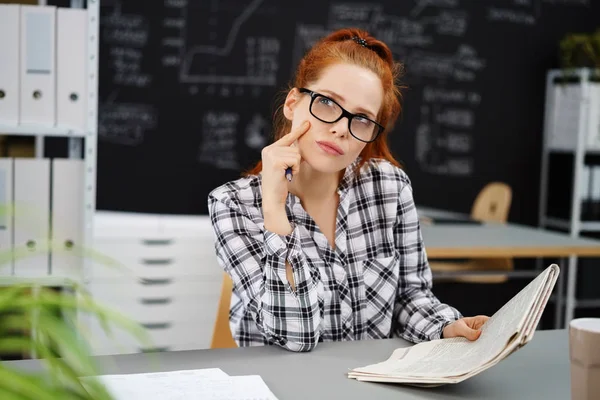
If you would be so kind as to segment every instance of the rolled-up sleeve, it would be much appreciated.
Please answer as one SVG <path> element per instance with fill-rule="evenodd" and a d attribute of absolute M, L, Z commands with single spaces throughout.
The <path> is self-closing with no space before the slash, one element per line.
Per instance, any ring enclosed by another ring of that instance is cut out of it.
<path fill-rule="evenodd" d="M 310 266 L 302 249 L 302 239 L 307 233 L 303 227 L 295 226 L 289 235 L 280 235 L 263 229 L 247 215 L 234 200 L 226 196 L 212 192 L 208 199 L 210 216 L 215 238 L 215 247 L 218 263 L 231 278 L 235 292 L 242 300 L 245 312 L 250 314 L 258 329 L 267 340 L 291 351 L 300 352 L 313 350 L 319 341 L 321 313 L 319 309 L 319 294 L 323 289 L 319 279 L 310 273 Z M 295 290 L 289 283 L 286 274 L 286 261 L 291 265 L 294 276 Z"/>
<path fill-rule="evenodd" d="M 396 329 L 396 335 L 414 343 L 441 338 L 444 326 L 462 317 L 459 311 L 448 305 L 440 302 L 438 298 L 432 293 L 432 274 L 428 262 L 412 191 L 411 183 L 406 183 L 400 190 L 396 224 L 394 229 L 395 241 L 398 247 L 399 261 L 399 282 L 394 314 L 397 322 Z"/>

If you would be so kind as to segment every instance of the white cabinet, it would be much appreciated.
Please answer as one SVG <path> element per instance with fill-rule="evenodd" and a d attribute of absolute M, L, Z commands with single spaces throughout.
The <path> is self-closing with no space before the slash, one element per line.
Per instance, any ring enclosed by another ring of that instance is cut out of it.
<path fill-rule="evenodd" d="M 141 348 L 136 340 L 130 334 L 117 330 L 113 338 L 107 337 L 98 323 L 90 322 L 94 354 L 128 353 L 153 350 L 159 351 L 209 348 L 218 304 L 222 279 L 222 271 L 217 263 L 214 249 L 212 228 L 208 216 L 179 216 L 105 212 L 97 212 L 94 225 L 94 249 L 100 256 L 110 258 L 93 263 L 88 289 L 95 300 L 118 310 L 146 327 L 155 348 L 151 349 Z M 109 267 L 106 262 L 115 262 Z"/>

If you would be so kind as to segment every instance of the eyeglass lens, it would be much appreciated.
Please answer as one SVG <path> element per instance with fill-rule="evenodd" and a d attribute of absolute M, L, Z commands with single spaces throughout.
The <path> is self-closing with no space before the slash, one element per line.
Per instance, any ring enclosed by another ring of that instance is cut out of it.
<path fill-rule="evenodd" d="M 319 95 L 317 95 L 312 103 L 312 107 L 310 111 L 319 119 L 325 122 L 334 122 L 341 116 L 343 112 L 339 105 L 327 98 Z M 377 133 L 378 127 L 375 123 L 365 118 L 358 116 L 354 116 L 351 121 L 350 126 L 351 134 L 360 140 L 368 142 L 372 140 Z"/>

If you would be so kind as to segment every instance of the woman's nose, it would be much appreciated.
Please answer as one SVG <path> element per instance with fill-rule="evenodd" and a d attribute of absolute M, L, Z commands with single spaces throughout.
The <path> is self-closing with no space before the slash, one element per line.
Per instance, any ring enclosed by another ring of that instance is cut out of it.
<path fill-rule="evenodd" d="M 338 121 L 333 124 L 330 130 L 331 133 L 337 135 L 335 136 L 344 137 L 349 133 L 348 130 L 348 120 L 345 116 Z"/>

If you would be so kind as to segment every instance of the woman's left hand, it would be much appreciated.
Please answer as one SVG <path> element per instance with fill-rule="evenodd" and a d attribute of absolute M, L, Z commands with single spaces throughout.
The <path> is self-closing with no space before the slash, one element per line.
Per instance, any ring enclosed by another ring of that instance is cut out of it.
<path fill-rule="evenodd" d="M 472 317 L 464 317 L 446 326 L 443 330 L 442 338 L 464 337 L 472 341 L 477 340 L 481 334 L 481 329 L 480 329 L 489 318 L 489 316 L 479 315 Z"/>

